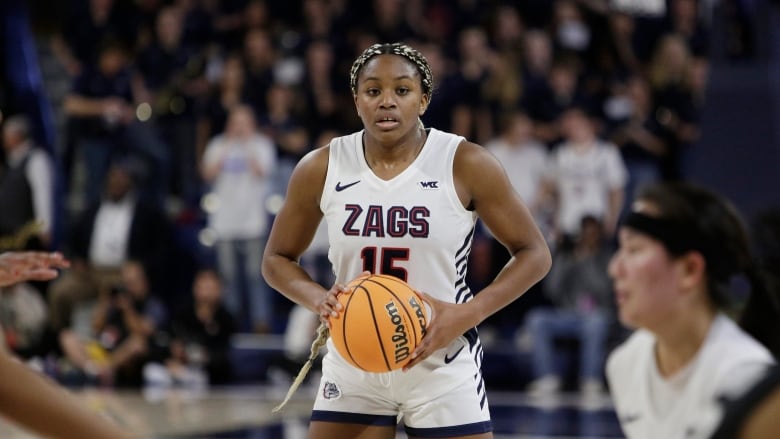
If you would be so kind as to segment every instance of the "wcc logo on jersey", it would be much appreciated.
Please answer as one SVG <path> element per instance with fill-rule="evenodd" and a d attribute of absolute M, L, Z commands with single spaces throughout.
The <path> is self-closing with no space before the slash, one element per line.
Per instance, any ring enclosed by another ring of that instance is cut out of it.
<path fill-rule="evenodd" d="M 434 180 L 432 181 L 421 181 L 420 180 L 419 185 L 421 188 L 426 190 L 439 189 L 439 182 Z"/>

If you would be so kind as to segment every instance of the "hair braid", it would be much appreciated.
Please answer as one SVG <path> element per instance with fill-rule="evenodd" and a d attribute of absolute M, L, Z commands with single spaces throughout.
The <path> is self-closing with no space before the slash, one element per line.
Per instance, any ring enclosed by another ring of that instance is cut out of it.
<path fill-rule="evenodd" d="M 291 385 L 283 401 L 278 405 L 272 409 L 273 414 L 280 411 L 287 403 L 303 381 L 311 368 L 314 360 L 318 357 L 320 349 L 325 345 L 329 336 L 329 328 L 322 322 L 317 329 L 317 336 L 312 343 L 310 350 L 310 354 L 305 364 L 301 368 L 293 383 Z"/>
<path fill-rule="evenodd" d="M 434 88 L 433 77 L 429 63 L 422 53 L 415 49 L 403 43 L 395 43 L 375 44 L 369 47 L 354 61 L 350 70 L 350 87 L 353 94 L 357 94 L 357 82 L 360 71 L 369 60 L 376 56 L 384 54 L 390 54 L 402 56 L 415 65 L 420 75 L 422 84 L 423 93 L 430 98 Z"/>

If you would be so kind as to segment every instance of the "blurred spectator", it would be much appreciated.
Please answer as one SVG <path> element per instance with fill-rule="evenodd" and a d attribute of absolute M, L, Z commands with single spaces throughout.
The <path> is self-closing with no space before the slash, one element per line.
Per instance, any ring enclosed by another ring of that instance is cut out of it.
<path fill-rule="evenodd" d="M 501 125 L 500 136 L 486 143 L 485 147 L 494 154 L 507 170 L 508 176 L 513 187 L 538 222 L 543 222 L 544 216 L 543 207 L 537 198 L 540 192 L 548 157 L 547 147 L 534 138 L 533 121 L 524 113 L 516 111 L 504 115 Z M 540 227 L 544 230 L 544 226 L 540 223 Z"/>
<path fill-rule="evenodd" d="M 370 27 L 377 35 L 377 42 L 390 42 L 403 41 L 412 38 L 416 36 L 415 30 L 410 26 L 410 22 L 415 24 L 417 20 L 411 20 L 409 15 L 414 8 L 409 8 L 408 3 L 414 3 L 401 0 L 372 0 L 373 12 L 372 22 Z"/>
<path fill-rule="evenodd" d="M 485 142 L 494 134 L 490 131 L 491 123 L 482 96 L 482 84 L 488 77 L 495 55 L 488 45 L 487 36 L 484 30 L 478 27 L 471 27 L 462 31 L 459 35 L 458 42 L 458 59 L 457 68 L 452 79 L 455 83 L 454 87 L 459 88 L 459 93 L 453 97 L 452 122 L 452 129 L 456 134 L 475 139 L 481 143 Z"/>
<path fill-rule="evenodd" d="M 682 37 L 686 42 L 691 53 L 695 57 L 700 57 L 705 58 L 709 56 L 709 47 L 710 37 L 708 29 L 706 29 L 703 22 L 700 18 L 699 7 L 699 0 L 670 0 L 667 17 L 666 32 L 676 34 Z"/>
<path fill-rule="evenodd" d="M 546 32 L 539 30 L 533 29 L 528 31 L 524 34 L 521 66 L 522 70 L 523 100 L 523 105 L 528 113 L 534 116 L 537 113 L 533 107 L 541 99 L 543 94 L 546 93 L 548 86 L 548 78 L 553 62 L 553 54 L 552 43 L 549 36 Z"/>
<path fill-rule="evenodd" d="M 506 51 L 497 53 L 492 62 L 488 75 L 484 80 L 481 92 L 485 105 L 486 118 L 484 123 L 489 125 L 482 127 L 488 138 L 493 138 L 500 131 L 498 119 L 508 112 L 512 112 L 520 106 L 523 91 L 518 68 L 519 63 L 518 54 L 511 52 Z"/>
<path fill-rule="evenodd" d="M 498 5 L 492 12 L 490 31 L 490 38 L 492 46 L 500 53 L 511 53 L 518 55 L 522 52 L 523 38 L 525 30 L 525 26 L 517 8 L 512 5 L 505 4 L 503 5 Z"/>
<path fill-rule="evenodd" d="M 561 129 L 565 139 L 552 153 L 547 176 L 544 181 L 542 202 L 552 203 L 555 214 L 558 242 L 565 244 L 580 233 L 580 220 L 585 216 L 589 215 L 599 218 L 605 229 L 606 237 L 614 237 L 619 215 L 623 206 L 625 185 L 627 180 L 627 172 L 619 151 L 613 144 L 605 142 L 597 137 L 594 123 L 583 108 L 573 107 L 564 112 L 561 118 Z"/>
<path fill-rule="evenodd" d="M 223 385 L 230 382 L 232 374 L 229 356 L 230 338 L 234 331 L 234 318 L 222 304 L 223 285 L 218 273 L 210 269 L 201 269 L 195 275 L 192 288 L 192 302 L 176 313 L 171 323 L 171 340 L 169 350 L 164 359 L 164 365 L 160 363 L 149 363 L 144 372 L 146 384 L 179 385 L 200 385 L 204 384 Z"/>
<path fill-rule="evenodd" d="M 664 168 L 665 179 L 680 179 L 684 177 L 687 166 L 685 162 L 691 145 L 699 139 L 699 109 L 691 87 L 691 70 L 694 64 L 686 42 L 679 35 L 667 34 L 659 42 L 648 69 L 648 74 L 655 105 L 655 113 L 659 123 L 668 131 L 669 153 Z"/>
<path fill-rule="evenodd" d="M 267 98 L 267 112 L 257 118 L 260 131 L 270 137 L 276 147 L 276 166 L 271 177 L 273 193 L 284 195 L 286 193 L 287 183 L 297 162 L 309 151 L 310 141 L 308 134 L 301 124 L 294 110 L 296 96 L 292 87 L 275 82 L 268 91 Z"/>
<path fill-rule="evenodd" d="M 304 79 L 301 85 L 302 92 L 305 103 L 305 121 L 308 128 L 315 135 L 326 129 L 346 129 L 348 122 L 342 119 L 348 116 L 342 110 L 347 105 L 352 105 L 351 98 L 348 102 L 344 97 L 350 97 L 346 82 L 336 78 L 334 74 L 336 70 L 336 53 L 333 46 L 327 40 L 318 40 L 313 42 L 306 48 L 305 57 L 305 70 Z"/>
<path fill-rule="evenodd" d="M 277 54 L 269 33 L 262 29 L 255 28 L 248 31 L 244 39 L 243 51 L 245 71 L 245 88 L 248 100 L 257 114 L 263 114 L 267 111 L 266 102 L 266 96 L 274 81 L 274 65 L 277 59 Z"/>
<path fill-rule="evenodd" d="M 29 283 L 20 283 L 0 288 L 0 332 L 4 337 L 0 344 L 22 358 L 27 359 L 43 353 L 44 336 L 48 325 L 48 314 L 46 304 L 39 291 Z"/>
<path fill-rule="evenodd" d="M 143 265 L 137 261 L 128 261 L 122 265 L 119 283 L 114 285 L 109 291 L 101 294 L 93 313 L 91 334 L 86 335 L 70 328 L 66 329 L 60 333 L 61 347 L 67 359 L 90 379 L 97 379 L 103 385 L 133 386 L 137 388 L 142 382 L 141 375 L 144 364 L 151 359 L 159 357 L 167 341 L 160 336 L 160 330 L 168 319 L 167 310 L 160 300 L 150 290 L 150 286 Z"/>
<path fill-rule="evenodd" d="M 419 49 L 428 61 L 435 84 L 435 98 L 430 103 L 421 119 L 426 126 L 433 126 L 450 131 L 453 123 L 453 109 L 460 92 L 456 76 L 453 71 L 455 64 L 447 55 L 439 44 L 419 44 Z"/>
<path fill-rule="evenodd" d="M 125 51 L 121 46 L 113 42 L 109 42 L 101 48 L 97 66 L 88 65 L 74 83 L 72 91 L 66 96 L 63 105 L 66 114 L 78 121 L 69 135 L 75 137 L 75 143 L 82 154 L 87 174 L 84 190 L 87 203 L 96 202 L 100 196 L 100 189 L 111 160 L 116 157 L 130 155 L 144 160 L 146 167 L 142 187 L 150 198 L 160 202 L 167 193 L 167 177 L 168 155 L 166 145 L 160 141 L 152 125 L 137 118 L 135 104 L 143 102 L 143 84 L 135 79 Z"/>
<path fill-rule="evenodd" d="M 128 10 L 119 2 L 112 0 L 80 0 L 71 3 L 72 7 L 66 9 L 70 15 L 65 19 L 62 29 L 52 38 L 52 48 L 54 53 L 70 75 L 74 77 L 80 75 L 88 66 L 97 64 L 101 42 L 111 40 L 118 41 L 130 48 L 136 39 L 136 34 L 133 21 L 129 19 L 130 15 Z"/>
<path fill-rule="evenodd" d="M 574 55 L 578 58 L 584 60 L 585 54 L 590 48 L 592 38 L 591 31 L 589 24 L 586 20 L 582 9 L 581 2 L 574 0 L 555 0 L 550 32 L 554 42 L 557 51 L 565 55 Z"/>
<path fill-rule="evenodd" d="M 246 29 L 244 15 L 247 0 L 206 0 L 204 3 L 209 14 L 212 18 L 212 25 L 215 39 L 221 47 L 228 50 L 240 46 Z"/>
<path fill-rule="evenodd" d="M 198 0 L 174 0 L 173 4 L 183 16 L 182 30 L 182 34 L 181 38 L 183 46 L 193 48 L 205 48 L 211 43 L 213 35 L 213 27 L 212 18 L 205 6 L 205 2 Z"/>
<path fill-rule="evenodd" d="M 326 42 L 334 47 L 336 52 L 343 50 L 344 42 L 344 35 L 338 31 L 337 24 L 339 9 L 338 2 L 323 0 L 304 0 L 302 7 L 302 20 L 304 25 L 302 29 L 302 39 L 301 46 L 308 49 L 311 44 L 317 41 Z M 332 58 L 331 63 L 336 62 Z"/>
<path fill-rule="evenodd" d="M 205 181 L 211 185 L 211 195 L 214 202 L 209 217 L 209 226 L 216 236 L 218 270 L 225 281 L 225 303 L 229 311 L 239 319 L 238 329 L 244 331 L 250 328 L 258 332 L 270 332 L 273 302 L 271 292 L 263 280 L 260 271 L 264 241 L 268 231 L 268 216 L 265 206 L 265 201 L 277 162 L 273 144 L 269 138 L 257 131 L 254 114 L 249 106 L 239 104 L 230 111 L 225 132 L 214 137 L 206 148 L 201 171 Z M 246 319 L 244 311 L 249 311 L 249 325 L 245 324 Z"/>
<path fill-rule="evenodd" d="M 164 7 L 157 16 L 154 36 L 150 45 L 142 50 L 136 57 L 135 63 L 149 92 L 153 118 L 156 129 L 169 148 L 168 155 L 171 163 L 169 184 L 171 193 L 185 200 L 194 200 L 197 194 L 196 188 L 198 179 L 196 170 L 195 143 L 195 103 L 207 94 L 208 84 L 203 74 L 206 60 L 204 50 L 186 45 L 183 37 L 185 16 L 180 9 L 173 7 Z"/>
<path fill-rule="evenodd" d="M 244 22 L 244 27 L 248 30 L 257 28 L 262 29 L 271 30 L 271 20 L 269 8 L 265 0 L 249 0 L 245 7 L 243 16 Z"/>
<path fill-rule="evenodd" d="M 614 52 L 616 66 L 615 67 L 621 71 L 637 74 L 641 72 L 642 64 L 638 57 L 637 50 L 636 36 L 637 28 L 635 19 L 631 14 L 617 11 L 611 11 L 608 17 L 609 29 L 609 41 Z"/>
<path fill-rule="evenodd" d="M 202 155 L 209 140 L 218 134 L 224 132 L 228 115 L 231 109 L 238 105 L 248 103 L 245 85 L 245 74 L 243 60 L 240 56 L 235 54 L 227 57 L 221 67 L 221 73 L 217 84 L 205 100 L 200 112 L 197 129 L 197 151 L 196 156 L 199 164 L 202 159 Z"/>
<path fill-rule="evenodd" d="M 563 134 L 559 122 L 564 111 L 573 106 L 578 106 L 587 108 L 589 103 L 579 86 L 580 64 L 573 58 L 556 60 L 551 67 L 545 82 L 539 91 L 529 97 L 529 114 L 535 122 L 535 136 L 540 140 L 551 146 L 560 141 Z"/>
<path fill-rule="evenodd" d="M 138 199 L 135 193 L 132 175 L 127 163 L 114 163 L 109 170 L 104 187 L 104 197 L 85 210 L 72 224 L 65 250 L 72 262 L 71 267 L 50 285 L 48 292 L 52 326 L 56 332 L 68 326 L 75 308 L 108 293 L 112 287 L 118 283 L 120 267 L 128 260 L 141 261 L 150 270 L 149 275 L 155 284 L 159 282 L 169 261 L 167 257 L 171 246 L 169 222 L 158 206 Z"/>
<path fill-rule="evenodd" d="M 30 126 L 26 117 L 18 115 L 7 118 L 3 125 L 3 147 L 5 154 L 5 164 L 0 175 L 0 211 L 4 212 L 0 219 L 0 236 L 7 238 L 13 236 L 22 241 L 13 243 L 16 249 L 41 249 L 49 247 L 52 233 L 54 201 L 54 168 L 49 154 L 35 144 L 30 135 Z M 37 225 L 33 236 L 26 236 L 24 229 L 30 227 L 32 221 Z"/>
<path fill-rule="evenodd" d="M 639 76 L 633 76 L 626 83 L 616 84 L 614 88 L 620 90 L 605 104 L 605 113 L 609 121 L 615 124 L 609 129 L 611 141 L 619 148 L 628 172 L 628 179 L 625 192 L 626 199 L 633 200 L 638 189 L 647 184 L 658 182 L 663 178 L 662 167 L 668 152 L 665 128 L 658 123 L 653 112 L 652 96 L 647 81 Z"/>
<path fill-rule="evenodd" d="M 530 311 L 527 319 L 526 330 L 531 339 L 535 379 L 528 388 L 530 392 L 537 395 L 555 392 L 561 389 L 565 373 L 556 366 L 556 340 L 562 338 L 579 340 L 580 359 L 579 364 L 580 388 L 587 396 L 603 392 L 603 363 L 606 356 L 606 343 L 613 318 L 611 281 L 607 274 L 607 269 L 612 253 L 603 232 L 603 226 L 596 217 L 586 216 L 581 220 L 581 229 L 573 248 L 558 249 L 555 253 L 552 270 L 545 279 L 543 286 L 545 294 L 552 301 L 553 308 L 538 308 Z"/>

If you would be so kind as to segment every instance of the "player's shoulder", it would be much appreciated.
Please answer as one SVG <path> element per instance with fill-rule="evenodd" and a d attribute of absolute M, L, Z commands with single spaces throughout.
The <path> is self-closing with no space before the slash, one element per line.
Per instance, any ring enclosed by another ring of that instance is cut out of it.
<path fill-rule="evenodd" d="M 706 355 L 719 359 L 719 364 L 726 368 L 731 368 L 735 365 L 747 363 L 763 363 L 767 364 L 774 363 L 773 357 L 769 350 L 739 327 L 733 320 L 725 315 L 719 314 L 713 323 L 712 332 L 708 338 Z"/>
<path fill-rule="evenodd" d="M 455 155 L 455 159 L 456 163 L 474 165 L 483 165 L 493 163 L 497 164 L 498 162 L 495 155 L 482 145 L 459 136 L 457 136 L 459 138 Z M 444 133 L 453 136 L 457 135 L 449 133 Z"/>
<path fill-rule="evenodd" d="M 307 153 L 300 159 L 296 165 L 291 178 L 297 180 L 303 179 L 310 182 L 323 180 L 327 172 L 330 154 L 331 144 L 329 144 L 319 147 Z"/>
<path fill-rule="evenodd" d="M 642 362 L 644 356 L 653 351 L 654 339 L 651 333 L 640 329 L 634 331 L 626 340 L 619 345 L 608 355 L 606 368 L 607 372 L 611 379 L 622 375 L 628 371 L 634 370 L 636 365 Z"/>

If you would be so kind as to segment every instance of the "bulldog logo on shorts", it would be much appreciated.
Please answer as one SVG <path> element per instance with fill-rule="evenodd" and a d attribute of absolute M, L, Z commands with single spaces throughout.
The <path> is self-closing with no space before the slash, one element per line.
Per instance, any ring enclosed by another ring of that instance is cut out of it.
<path fill-rule="evenodd" d="M 341 395 L 340 390 L 335 382 L 325 381 L 323 388 L 323 397 L 328 400 L 334 399 L 338 399 Z"/>

